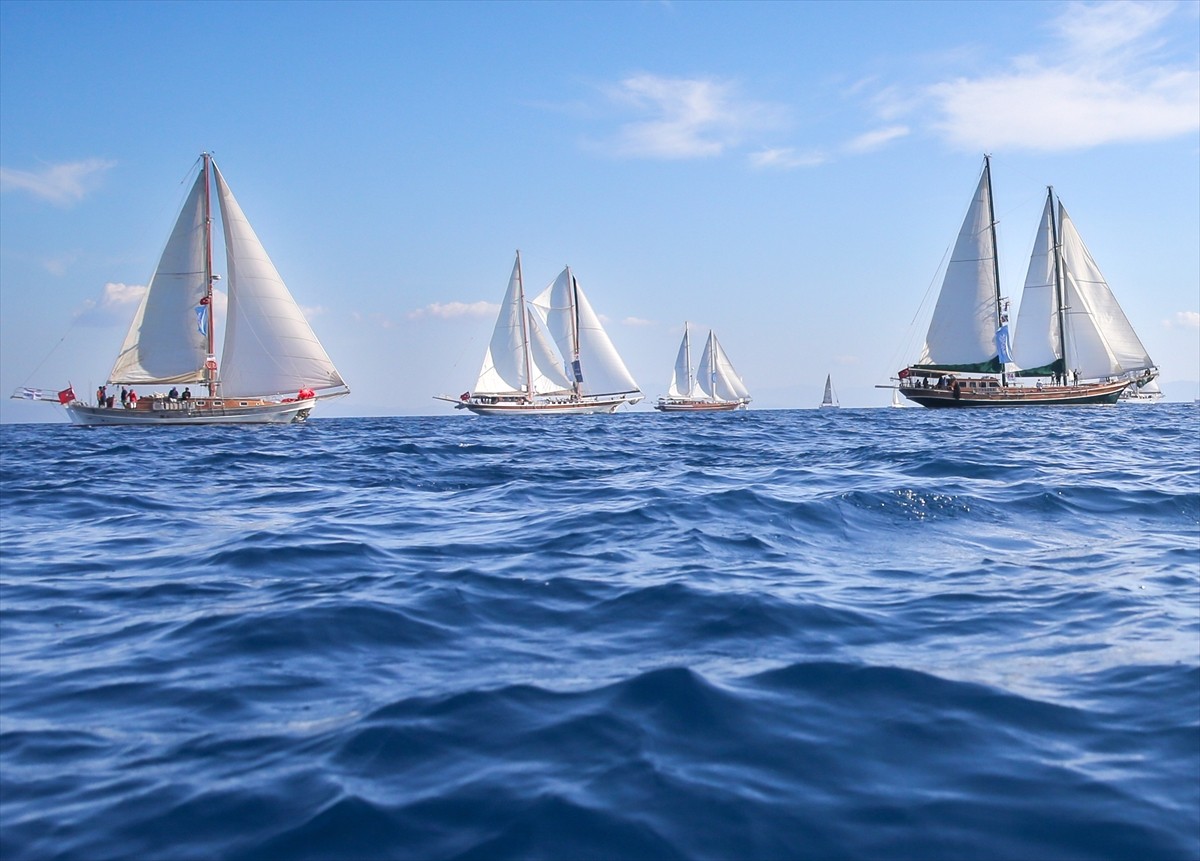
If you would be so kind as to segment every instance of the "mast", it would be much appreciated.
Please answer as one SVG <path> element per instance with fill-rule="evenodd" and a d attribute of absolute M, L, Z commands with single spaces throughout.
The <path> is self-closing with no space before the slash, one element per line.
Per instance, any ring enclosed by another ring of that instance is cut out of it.
<path fill-rule="evenodd" d="M 710 400 L 715 401 L 720 400 L 716 390 L 716 386 L 717 370 L 719 358 L 716 352 L 714 331 L 710 330 L 706 346 L 706 351 L 709 357 L 709 365 L 708 369 L 709 377 L 708 383 L 710 395 Z"/>
<path fill-rule="evenodd" d="M 568 294 L 570 303 L 571 339 L 572 356 L 571 361 L 571 372 L 572 386 L 576 399 L 581 397 L 582 371 L 580 362 L 579 315 L 579 304 L 577 296 L 578 286 L 569 265 L 566 267 L 569 286 Z"/>
<path fill-rule="evenodd" d="M 991 235 L 993 270 L 995 289 L 995 329 L 999 328 L 1002 317 L 1002 307 L 998 258 L 998 246 L 996 230 L 996 221 L 994 213 L 994 202 L 990 172 L 990 155 L 985 155 L 985 171 L 988 195 L 988 209 L 989 227 Z"/>
<path fill-rule="evenodd" d="M 204 234 L 205 248 L 205 296 L 203 302 L 206 308 L 207 326 L 207 353 L 205 367 L 207 381 L 208 395 L 211 399 L 216 396 L 217 376 L 217 367 L 215 359 L 215 332 L 213 303 L 214 293 L 213 252 L 212 232 L 213 222 L 211 208 L 211 168 L 212 158 L 210 153 L 202 152 L 204 179 L 204 204 L 205 226 Z"/>
<path fill-rule="evenodd" d="M 695 389 L 695 382 L 690 360 L 690 338 L 689 323 L 685 321 L 684 343 L 685 351 L 685 360 L 687 368 L 687 382 L 686 397 L 692 397 Z"/>
<path fill-rule="evenodd" d="M 516 253 L 517 259 L 518 303 L 520 311 L 521 329 L 526 379 L 526 401 L 532 404 L 534 395 L 533 364 L 531 352 L 528 313 L 523 286 L 523 278 L 519 248 Z"/>
<path fill-rule="evenodd" d="M 1055 217 L 1053 204 L 1054 200 L 1052 186 L 1048 186 L 1048 197 L 1051 208 L 1051 221 L 1052 242 L 1055 258 L 1055 305 L 1058 322 L 1061 355 L 1060 359 L 1063 384 L 1067 383 L 1067 349 L 1065 319 L 1066 313 L 1063 294 L 1062 275 L 1062 260 L 1058 221 Z M 1059 206 L 1061 212 L 1061 202 Z"/>

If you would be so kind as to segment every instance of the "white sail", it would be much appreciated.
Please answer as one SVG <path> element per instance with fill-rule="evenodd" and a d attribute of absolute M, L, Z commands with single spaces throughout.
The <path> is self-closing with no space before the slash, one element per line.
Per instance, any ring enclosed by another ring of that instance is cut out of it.
<path fill-rule="evenodd" d="M 547 341 L 544 333 L 525 306 L 519 254 L 513 268 L 510 280 L 474 390 L 477 395 L 498 395 L 529 394 L 529 379 L 532 374 L 534 394 L 545 394 L 570 390 L 571 385 L 560 369 L 560 363 Z"/>
<path fill-rule="evenodd" d="M 115 384 L 160 384 L 197 382 L 203 378 L 203 368 L 207 353 L 207 339 L 196 310 L 206 293 L 205 252 L 205 172 L 201 169 L 173 229 L 110 374 L 109 382 Z"/>
<path fill-rule="evenodd" d="M 690 363 L 690 334 L 686 322 L 684 332 L 676 359 L 673 374 L 668 390 L 668 398 L 685 399 L 695 397 L 694 388 L 694 379 Z"/>
<path fill-rule="evenodd" d="M 1035 240 L 1021 299 L 1013 344 L 1013 361 L 1020 368 L 1028 370 L 1044 369 L 1046 374 L 1051 373 L 1051 367 L 1062 355 L 1057 297 L 1053 199 L 1049 193 Z"/>
<path fill-rule="evenodd" d="M 1066 362 L 1068 370 L 1077 370 L 1081 378 L 1092 379 L 1152 369 L 1154 364 L 1118 303 L 1109 286 L 1091 256 L 1060 201 L 1059 206 L 1059 221 L 1064 287 L 1064 308 L 1068 325 Z"/>
<path fill-rule="evenodd" d="M 705 397 L 716 400 L 727 401 L 750 400 L 749 393 L 716 338 L 711 330 L 697 370 L 697 387 Z"/>
<path fill-rule="evenodd" d="M 563 359 L 563 372 L 577 382 L 579 394 L 586 396 L 597 396 L 634 393 L 640 391 L 616 350 L 575 277 L 568 266 L 532 303 L 544 319 Z"/>
<path fill-rule="evenodd" d="M 831 375 L 827 375 L 826 381 L 821 404 L 822 407 L 835 407 L 839 405 L 833 390 L 831 379 Z"/>
<path fill-rule="evenodd" d="M 985 162 L 985 167 L 969 209 L 960 230 L 934 311 L 919 364 L 932 364 L 942 366 L 966 366 L 982 364 L 996 358 L 997 352 L 994 339 L 998 324 L 996 269 L 989 166 Z"/>
<path fill-rule="evenodd" d="M 344 382 L 287 288 L 229 189 L 219 170 L 214 167 L 226 245 L 228 272 L 228 311 L 220 376 L 225 396 L 293 393 L 303 388 L 311 388 L 318 392 L 345 387 Z"/>

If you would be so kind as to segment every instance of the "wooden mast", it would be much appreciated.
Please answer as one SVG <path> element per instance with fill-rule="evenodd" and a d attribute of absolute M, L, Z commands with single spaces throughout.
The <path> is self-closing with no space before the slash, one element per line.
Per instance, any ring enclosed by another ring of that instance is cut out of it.
<path fill-rule="evenodd" d="M 206 290 L 204 300 L 207 322 L 207 353 L 205 365 L 208 393 L 210 399 L 216 396 L 217 369 L 215 360 L 214 289 L 211 199 L 211 153 L 202 152 L 204 180 L 205 240 L 205 280 Z"/>
<path fill-rule="evenodd" d="M 526 401 L 532 404 L 534 397 L 533 364 L 531 352 L 528 313 L 523 286 L 523 278 L 519 248 L 516 253 L 517 257 L 518 301 L 520 313 L 522 338 L 526 377 Z"/>
<path fill-rule="evenodd" d="M 572 387 L 576 401 L 581 399 L 582 369 L 580 361 L 579 316 L 579 304 L 577 294 L 577 283 L 569 266 L 566 266 L 569 286 L 569 300 L 571 304 L 570 313 L 572 340 L 571 338 L 572 359 L 571 363 Z"/>
<path fill-rule="evenodd" d="M 1000 278 L 998 260 L 998 246 L 996 230 L 996 221 L 994 213 L 994 203 L 990 170 L 990 155 L 985 155 L 985 169 L 989 211 L 989 226 L 992 242 L 993 270 L 995 290 L 995 328 L 999 329 L 1002 317 L 1002 304 L 1000 286 Z"/>
<path fill-rule="evenodd" d="M 1065 319 L 1066 311 L 1063 293 L 1061 247 L 1059 233 L 1059 219 L 1061 215 L 1061 203 L 1059 207 L 1059 216 L 1055 215 L 1053 191 L 1052 186 L 1048 186 L 1048 198 L 1051 209 L 1051 220 L 1052 242 L 1055 258 L 1055 302 L 1059 334 L 1061 358 L 1060 356 L 1062 380 L 1065 386 L 1067 379 L 1067 349 Z"/>

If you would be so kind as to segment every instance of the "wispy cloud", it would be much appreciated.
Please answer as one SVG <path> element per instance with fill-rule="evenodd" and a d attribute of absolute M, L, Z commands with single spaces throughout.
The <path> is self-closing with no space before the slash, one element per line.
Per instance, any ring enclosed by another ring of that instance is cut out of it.
<path fill-rule="evenodd" d="M 754 167 L 764 169 L 783 169 L 787 170 L 806 167 L 814 167 L 825 163 L 830 160 L 828 154 L 818 151 L 802 151 L 792 147 L 778 147 L 764 149 L 751 153 L 748 157 L 750 164 Z"/>
<path fill-rule="evenodd" d="M 115 166 L 116 162 L 97 159 L 87 160 L 47 166 L 37 171 L 25 171 L 0 167 L 0 191 L 24 191 L 44 200 L 64 206 L 80 201 L 99 184 L 105 172 Z"/>
<path fill-rule="evenodd" d="M 447 303 L 432 303 L 422 308 L 407 312 L 406 317 L 410 319 L 419 319 L 427 317 L 435 317 L 445 319 L 461 317 L 482 317 L 495 316 L 499 311 L 499 305 L 483 301 L 468 303 L 454 301 Z"/>
<path fill-rule="evenodd" d="M 662 159 L 691 159 L 715 157 L 741 145 L 753 133 L 777 127 L 782 123 L 784 111 L 781 106 L 745 98 L 735 83 L 711 78 L 677 78 L 641 73 L 624 79 L 605 91 L 612 104 L 633 115 L 603 147 L 609 152 L 620 157 Z"/>
<path fill-rule="evenodd" d="M 1170 329 L 1177 329 L 1200 330 L 1200 313 L 1193 311 L 1177 311 L 1169 318 L 1163 320 L 1164 327 Z"/>
<path fill-rule="evenodd" d="M 622 325 L 638 327 L 645 327 L 655 325 L 653 320 L 631 316 L 622 319 Z"/>
<path fill-rule="evenodd" d="M 907 136 L 910 131 L 908 127 L 903 125 L 894 125 L 863 134 L 846 143 L 843 148 L 847 153 L 860 154 L 877 150 L 894 140 Z"/>
<path fill-rule="evenodd" d="M 105 284 L 100 298 L 88 300 L 74 313 L 80 324 L 87 326 L 109 326 L 119 323 L 128 323 L 132 317 L 134 310 L 145 294 L 147 289 L 146 285 L 133 285 L 117 282 L 110 282 Z"/>
<path fill-rule="evenodd" d="M 934 127 L 956 146 L 974 150 L 1000 148 L 1057 151 L 1087 148 L 1110 143 L 1164 139 L 1200 130 L 1200 75 L 1191 56 L 1186 62 L 1165 60 L 1164 32 L 1192 10 L 1170 3 L 1111 2 L 1092 4 L 1073 1 L 1050 23 L 1055 37 L 1045 56 L 1023 56 L 1012 59 L 1009 68 L 994 74 L 939 83 L 927 89 L 939 112 Z"/>

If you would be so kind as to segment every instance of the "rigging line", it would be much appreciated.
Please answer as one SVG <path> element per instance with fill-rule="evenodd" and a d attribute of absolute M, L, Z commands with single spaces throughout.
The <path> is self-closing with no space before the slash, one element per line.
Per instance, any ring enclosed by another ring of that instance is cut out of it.
<path fill-rule="evenodd" d="M 918 318 L 922 317 L 929 302 L 930 296 L 938 282 L 939 276 L 943 274 L 949 256 L 955 243 L 951 242 L 946 248 L 941 259 L 933 274 L 921 301 L 910 322 L 904 340 L 893 353 L 887 374 L 888 379 L 895 372 L 890 369 L 895 367 L 898 362 L 906 364 L 911 360 L 903 357 L 913 355 L 917 334 L 916 326 Z"/>
<path fill-rule="evenodd" d="M 78 324 L 83 315 L 81 314 L 76 316 L 67 330 L 57 343 L 53 345 L 44 357 L 23 382 L 23 386 L 28 386 L 29 382 L 47 362 L 54 353 L 71 334 Z"/>

